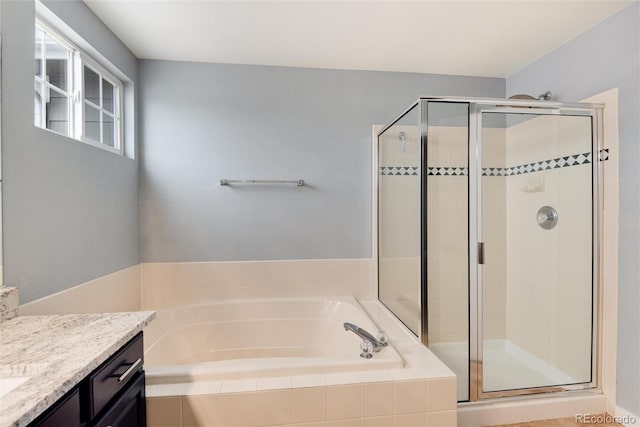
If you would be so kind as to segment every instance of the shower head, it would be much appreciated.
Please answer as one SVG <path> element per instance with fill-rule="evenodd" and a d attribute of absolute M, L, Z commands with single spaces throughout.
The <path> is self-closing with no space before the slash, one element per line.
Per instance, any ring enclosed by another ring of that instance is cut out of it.
<path fill-rule="evenodd" d="M 530 95 L 524 94 L 517 94 L 509 97 L 508 99 L 518 99 L 531 100 L 535 100 L 538 99 Z"/>
<path fill-rule="evenodd" d="M 541 93 L 538 97 L 534 97 L 530 95 L 526 94 L 518 94 L 510 96 L 509 99 L 514 99 L 535 100 L 544 100 L 546 101 L 551 99 L 552 92 L 551 91 L 547 91 L 542 94 Z"/>
<path fill-rule="evenodd" d="M 539 95 L 537 99 L 540 100 L 550 100 L 552 95 L 552 93 L 551 91 L 547 91 L 540 95 Z"/>

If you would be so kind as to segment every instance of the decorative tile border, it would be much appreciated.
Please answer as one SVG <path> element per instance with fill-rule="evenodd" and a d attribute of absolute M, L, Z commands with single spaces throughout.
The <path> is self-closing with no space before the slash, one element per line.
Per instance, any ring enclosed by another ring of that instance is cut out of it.
<path fill-rule="evenodd" d="M 482 176 L 512 176 L 529 173 L 566 167 L 592 163 L 591 162 L 591 153 L 581 153 L 552 159 L 510 167 L 502 168 L 483 168 Z"/>
<path fill-rule="evenodd" d="M 512 176 L 542 171 L 592 163 L 592 153 L 581 153 L 572 155 L 520 165 L 509 167 L 482 168 L 482 176 Z M 427 176 L 468 176 L 468 168 L 464 167 L 427 167 Z M 392 176 L 403 175 L 418 175 L 419 167 L 390 167 L 384 166 L 380 168 L 380 175 L 388 175 Z M 608 159 L 608 150 L 602 150 L 601 157 L 604 161 Z"/>
<path fill-rule="evenodd" d="M 468 168 L 464 167 L 427 167 L 427 176 L 468 176 Z"/>
<path fill-rule="evenodd" d="M 407 176 L 417 176 L 418 174 L 419 167 L 388 167 L 382 166 L 384 167 L 380 167 L 380 175 L 387 176 L 400 176 L 398 175 Z"/>

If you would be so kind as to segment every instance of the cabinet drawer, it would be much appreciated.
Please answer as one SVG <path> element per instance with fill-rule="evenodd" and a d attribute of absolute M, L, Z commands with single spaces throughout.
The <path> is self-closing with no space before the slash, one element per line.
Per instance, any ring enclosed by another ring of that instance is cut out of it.
<path fill-rule="evenodd" d="M 89 427 L 139 427 L 146 426 L 145 378 L 143 372 L 136 375 L 133 381 L 131 381 L 126 390 L 117 398 L 110 405 L 108 410 L 104 411 L 100 418 L 91 423 Z"/>
<path fill-rule="evenodd" d="M 130 382 L 143 367 L 143 347 L 142 332 L 130 341 L 93 373 L 88 377 L 89 389 L 89 419 L 95 417 L 109 402 L 112 398 Z"/>

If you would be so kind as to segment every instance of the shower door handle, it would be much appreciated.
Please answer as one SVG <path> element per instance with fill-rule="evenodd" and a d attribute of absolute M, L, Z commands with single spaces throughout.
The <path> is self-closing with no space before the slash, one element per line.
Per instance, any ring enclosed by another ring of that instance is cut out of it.
<path fill-rule="evenodd" d="M 484 257 L 484 242 L 478 242 L 478 264 L 480 265 L 484 265 L 485 262 Z"/>

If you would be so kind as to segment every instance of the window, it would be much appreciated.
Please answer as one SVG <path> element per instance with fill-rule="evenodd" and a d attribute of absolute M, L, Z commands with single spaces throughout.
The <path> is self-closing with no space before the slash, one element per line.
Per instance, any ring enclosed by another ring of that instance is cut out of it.
<path fill-rule="evenodd" d="M 122 110 L 121 104 L 123 84 L 103 67 L 38 20 L 36 20 L 35 33 L 35 74 L 34 125 L 121 154 L 123 153 L 121 116 Z"/>
<path fill-rule="evenodd" d="M 72 114 L 73 97 L 70 81 L 70 75 L 72 51 L 69 45 L 65 44 L 61 39 L 40 28 L 36 27 L 35 36 L 35 104 L 34 119 L 36 126 L 43 127 L 64 135 L 71 136 L 70 118 Z"/>
<path fill-rule="evenodd" d="M 83 121 L 84 126 L 83 133 L 84 137 L 111 147 L 117 148 L 119 140 L 120 116 L 118 112 L 119 96 L 118 98 L 119 86 L 117 82 L 109 79 L 105 75 L 97 66 L 90 66 L 85 59 L 83 66 Z"/>

